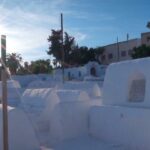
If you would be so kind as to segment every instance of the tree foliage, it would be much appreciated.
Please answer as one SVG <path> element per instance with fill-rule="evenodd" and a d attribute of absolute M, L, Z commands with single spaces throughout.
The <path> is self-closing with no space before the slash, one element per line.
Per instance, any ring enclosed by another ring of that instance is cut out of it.
<path fill-rule="evenodd" d="M 6 59 L 6 63 L 9 68 L 10 71 L 12 75 L 15 75 L 16 74 L 18 69 L 20 68 L 20 64 L 22 60 L 22 58 L 20 54 L 14 53 L 10 53 L 12 54 L 7 54 Z"/>
<path fill-rule="evenodd" d="M 52 69 L 52 66 L 50 65 L 50 61 L 48 58 L 47 60 L 39 59 L 40 60 L 32 61 L 31 62 L 31 63 L 29 67 L 32 73 L 34 74 L 47 73 L 51 73 Z"/>
<path fill-rule="evenodd" d="M 64 62 L 67 63 L 69 62 L 69 56 L 72 50 L 73 51 L 75 47 L 75 44 L 74 37 L 70 36 L 67 32 L 65 32 L 64 37 L 64 41 L 62 44 L 61 34 L 62 34 L 61 30 L 51 30 L 51 34 L 48 38 L 48 42 L 50 42 L 49 49 L 47 52 L 47 54 L 52 55 L 56 58 L 57 62 L 60 62 L 60 64 L 63 60 L 63 56 L 64 58 Z M 63 50 L 62 48 L 63 46 Z"/>
<path fill-rule="evenodd" d="M 61 43 L 62 45 L 61 38 L 61 30 L 51 30 L 51 34 L 48 38 L 48 42 L 50 42 L 49 49 L 47 52 L 47 54 L 52 55 L 58 60 L 56 61 L 61 61 L 62 59 L 62 50 Z"/>
<path fill-rule="evenodd" d="M 150 22 L 147 23 L 147 28 L 149 28 L 150 30 Z"/>
<path fill-rule="evenodd" d="M 71 36 L 66 32 L 65 32 L 64 36 L 64 40 L 63 44 L 62 44 L 61 37 L 61 30 L 53 30 L 52 29 L 51 34 L 48 38 L 48 42 L 50 42 L 49 51 L 47 51 L 47 54 L 52 55 L 55 57 L 55 62 L 57 65 L 57 62 L 62 62 L 64 55 L 64 65 L 65 67 L 70 66 L 76 66 L 83 65 L 89 62 L 90 61 L 96 61 L 100 63 L 98 57 L 96 57 L 100 55 L 103 53 L 104 49 L 103 47 L 91 48 L 87 48 L 89 47 L 83 46 L 79 47 L 79 46 L 75 44 L 75 38 Z M 64 46 L 63 47 L 64 51 L 62 51 L 62 45 Z"/>
<path fill-rule="evenodd" d="M 72 52 L 73 51 L 78 47 L 75 45 L 75 41 L 74 37 L 70 36 L 67 32 L 65 32 L 64 43 L 64 47 L 63 45 L 64 51 L 64 61 L 65 63 L 69 63 L 70 61 L 70 55 Z"/>
<path fill-rule="evenodd" d="M 79 66 L 82 65 L 83 65 L 89 62 L 90 61 L 96 61 L 100 63 L 98 58 L 97 56 L 101 55 L 103 53 L 104 49 L 105 48 L 100 47 L 96 48 L 89 48 L 85 46 L 81 46 L 83 47 L 76 47 L 78 48 L 74 50 L 70 55 L 70 64 Z"/>
<path fill-rule="evenodd" d="M 50 60 L 48 59 L 46 60 L 42 59 L 38 59 L 40 60 L 31 61 L 30 65 L 28 62 L 24 62 L 24 65 L 20 67 L 18 71 L 17 70 L 17 74 L 21 75 L 30 74 L 40 74 L 44 73 L 48 74 L 46 73 L 51 73 L 53 69 L 52 68 L 51 63 L 50 65 Z"/>
<path fill-rule="evenodd" d="M 143 46 L 140 46 L 136 48 L 133 49 L 132 55 L 131 55 L 133 59 L 139 58 L 150 57 L 150 47 L 145 45 L 141 45 Z"/>

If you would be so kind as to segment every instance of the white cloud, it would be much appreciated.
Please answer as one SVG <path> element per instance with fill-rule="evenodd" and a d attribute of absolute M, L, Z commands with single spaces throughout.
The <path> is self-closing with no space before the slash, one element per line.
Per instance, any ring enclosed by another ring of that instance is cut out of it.
<path fill-rule="evenodd" d="M 69 10 L 71 11 L 66 11 L 65 14 L 77 19 L 79 19 L 91 21 L 111 21 L 117 19 L 115 17 L 108 13 L 101 13 L 87 12 L 81 10 L 80 12 L 73 10 Z"/>
<path fill-rule="evenodd" d="M 3 34 L 7 35 L 7 48 L 9 53 L 12 52 L 16 52 L 24 55 L 28 55 L 28 57 L 30 53 L 32 55 L 33 59 L 38 56 L 45 56 L 47 52 L 45 52 L 48 47 L 48 45 L 47 38 L 51 31 L 51 29 L 57 27 L 59 24 L 59 18 L 54 15 L 45 15 L 37 14 L 29 12 L 22 11 L 20 8 L 16 8 L 12 10 L 11 10 L 1 7 L 0 10 L 1 11 L 0 18 L 0 33 Z M 39 51 L 40 48 L 44 48 L 44 50 Z"/>
<path fill-rule="evenodd" d="M 40 58 L 45 58 L 49 55 L 46 54 L 46 50 L 48 49 L 48 44 L 47 40 L 48 36 L 51 32 L 51 29 L 59 29 L 60 27 L 60 11 L 62 10 L 66 16 L 68 15 L 69 17 L 73 15 L 74 17 L 82 19 L 89 19 L 89 13 L 86 13 L 82 12 L 78 16 L 79 12 L 75 12 L 72 10 L 67 10 L 69 9 L 61 10 L 64 8 L 59 6 L 61 6 L 67 4 L 69 0 L 44 0 L 43 4 L 43 0 L 39 0 L 33 1 L 25 0 L 19 1 L 21 0 L 12 0 L 16 2 L 16 7 L 12 7 L 12 9 L 6 7 L 5 2 L 7 2 L 10 0 L 5 0 L 3 4 L 4 5 L 0 5 L 0 33 L 2 34 L 6 34 L 7 36 L 7 48 L 9 53 L 12 52 L 16 52 L 21 54 L 23 58 L 31 60 L 31 58 L 34 59 Z M 81 28 L 67 27 L 67 31 L 70 35 L 74 36 L 76 40 L 79 44 L 86 40 L 89 36 L 85 27 L 85 30 Z M 102 15 L 100 16 L 101 20 L 106 19 L 114 19 L 110 17 L 112 16 Z M 25 7 L 21 7 L 20 5 L 17 5 L 17 3 L 20 3 L 25 5 Z"/>
<path fill-rule="evenodd" d="M 55 13 L 54 13 L 50 15 L 44 15 L 46 14 L 42 15 L 41 13 L 37 13 L 26 11 L 21 10 L 21 8 L 17 8 L 10 10 L 5 8 L 1 8 L 0 11 L 1 11 L 0 18 L 0 23 L 9 25 L 17 27 L 15 26 L 23 26 L 25 27 L 31 25 L 33 26 L 34 25 L 47 24 L 48 22 L 51 26 L 58 25 L 58 20 Z"/>
<path fill-rule="evenodd" d="M 48 44 L 47 40 L 48 36 L 50 33 L 52 28 L 56 28 L 55 29 L 59 28 L 60 22 L 58 12 L 57 10 L 52 11 L 52 14 L 50 15 L 41 14 L 37 13 L 33 13 L 28 11 L 21 10 L 21 8 L 17 7 L 11 10 L 7 9 L 8 8 L 1 7 L 0 10 L 2 12 L 0 15 L 0 28 L 1 34 L 6 34 L 7 36 L 7 48 L 9 53 L 14 52 L 20 53 L 23 57 L 29 57 L 34 59 L 42 56 L 46 57 L 47 56 L 46 51 L 48 48 Z M 83 33 L 79 32 L 79 30 L 74 30 L 70 29 L 69 34 L 74 36 L 80 44 L 80 42 L 86 39 L 87 35 Z M 55 1 L 52 1 L 53 10 L 58 5 L 59 5 L 65 1 L 63 0 L 59 0 Z"/>
<path fill-rule="evenodd" d="M 76 39 L 77 39 L 77 43 L 79 43 L 85 40 L 88 36 L 86 34 L 79 32 L 78 32 L 74 33 L 75 40 Z"/>
<path fill-rule="evenodd" d="M 29 29 L 30 28 L 6 28 L 6 29 L 2 27 L 2 28 L 0 27 L 4 33 L 5 34 L 7 35 L 7 52 L 10 53 L 15 52 L 20 53 L 24 58 L 24 56 L 28 59 L 26 56 L 32 56 L 33 59 L 37 58 L 37 55 L 40 59 L 41 57 L 42 56 L 46 56 L 46 49 L 48 48 L 48 44 L 47 39 L 49 32 L 49 30 L 41 28 L 35 28 L 33 27 Z"/>
<path fill-rule="evenodd" d="M 74 37 L 76 42 L 78 42 L 76 43 L 80 45 L 80 43 L 81 43 L 87 39 L 89 36 L 85 33 L 87 32 L 83 32 L 79 29 L 81 28 L 71 28 L 71 27 L 67 29 L 66 32 L 70 34 L 69 35 Z"/>

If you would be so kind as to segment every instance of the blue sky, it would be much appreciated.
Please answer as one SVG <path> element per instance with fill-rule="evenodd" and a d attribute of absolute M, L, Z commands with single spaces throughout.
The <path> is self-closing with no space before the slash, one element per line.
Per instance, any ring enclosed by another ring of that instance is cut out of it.
<path fill-rule="evenodd" d="M 7 46 L 8 52 L 15 52 L 20 53 L 25 61 L 35 60 L 40 58 L 45 59 L 50 57 L 46 54 L 46 50 L 48 50 L 48 44 L 47 40 L 48 36 L 51 32 L 51 29 L 60 29 L 60 13 L 62 12 L 64 15 L 64 29 L 71 35 L 75 37 L 77 43 L 81 46 L 95 47 L 110 44 L 116 41 L 118 35 L 119 41 L 126 40 L 126 34 L 129 33 L 129 38 L 140 38 L 140 33 L 150 31 L 146 28 L 146 24 L 150 19 L 150 14 L 149 10 L 150 2 L 149 0 L 0 0 L 0 34 L 7 34 Z"/>

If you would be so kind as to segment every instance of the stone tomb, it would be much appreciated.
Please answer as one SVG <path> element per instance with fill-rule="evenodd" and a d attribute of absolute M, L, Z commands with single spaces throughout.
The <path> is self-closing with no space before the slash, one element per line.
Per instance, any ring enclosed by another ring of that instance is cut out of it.
<path fill-rule="evenodd" d="M 150 85 L 150 68 L 149 70 L 150 62 L 150 58 L 144 58 L 142 59 L 133 60 L 129 61 L 126 61 L 118 63 L 114 63 L 110 65 L 109 66 L 106 73 L 103 89 L 103 103 L 107 105 L 126 106 L 140 107 L 149 108 L 150 106 L 150 91 L 149 93 Z"/>
<path fill-rule="evenodd" d="M 40 146 L 38 142 L 37 138 L 30 121 L 24 112 L 20 109 L 16 108 L 8 107 L 8 120 L 9 138 L 9 149 L 12 150 L 40 150 Z M 2 115 L 2 105 L 0 105 L 0 150 L 3 150 L 3 132 Z"/>

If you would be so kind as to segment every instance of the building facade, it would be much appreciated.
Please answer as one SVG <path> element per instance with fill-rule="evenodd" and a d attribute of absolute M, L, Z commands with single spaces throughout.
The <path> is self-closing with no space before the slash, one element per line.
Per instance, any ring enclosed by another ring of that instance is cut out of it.
<path fill-rule="evenodd" d="M 107 66 L 98 64 L 99 63 L 92 61 L 94 62 L 90 62 L 85 65 L 80 67 L 68 68 L 65 69 L 65 73 L 64 74 L 66 79 L 69 80 L 75 79 L 79 80 L 83 80 L 86 77 L 92 76 L 94 77 L 98 77 L 102 80 L 104 79 L 105 73 Z"/>
<path fill-rule="evenodd" d="M 90 62 L 84 65 L 85 66 L 75 67 L 69 68 L 65 68 L 64 72 L 64 76 L 65 80 L 84 80 L 85 77 L 92 77 L 99 78 L 99 80 L 104 80 L 104 78 L 107 66 L 105 65 L 101 65 L 94 61 L 92 62 Z M 59 75 L 62 79 L 61 75 L 62 77 L 62 70 L 60 69 L 56 69 L 55 72 L 55 76 L 58 78 Z"/>
<path fill-rule="evenodd" d="M 109 65 L 110 63 L 122 61 L 126 60 L 130 60 L 132 59 L 131 54 L 134 48 L 137 47 L 138 47 L 144 44 L 144 45 L 149 46 L 150 46 L 150 32 L 145 32 L 147 33 L 141 33 L 141 38 L 133 39 L 120 42 L 118 42 L 108 45 L 104 46 L 104 50 L 105 48 L 103 55 L 101 55 L 98 57 L 100 62 L 105 65 Z"/>
<path fill-rule="evenodd" d="M 102 63 L 103 64 L 107 65 L 114 62 L 122 61 L 127 60 L 128 60 L 132 59 L 131 55 L 133 48 L 138 47 L 141 45 L 141 40 L 139 39 L 132 39 L 130 40 L 124 41 L 108 45 L 104 46 L 104 50 L 105 48 L 104 52 L 102 56 L 99 56 L 100 63 L 101 61 Z"/>
<path fill-rule="evenodd" d="M 147 33 L 142 33 L 141 36 L 141 41 L 142 45 L 145 44 L 143 45 L 150 46 L 150 32 L 145 32 Z"/>

